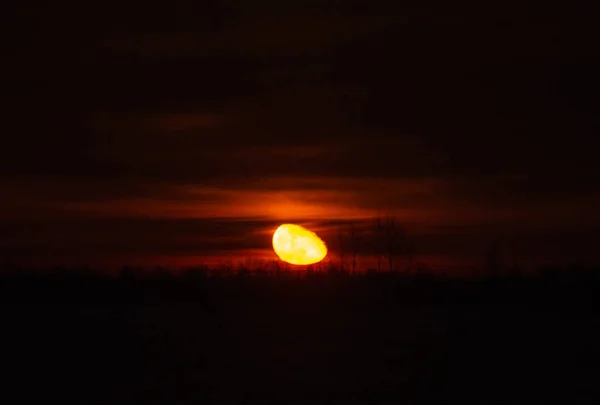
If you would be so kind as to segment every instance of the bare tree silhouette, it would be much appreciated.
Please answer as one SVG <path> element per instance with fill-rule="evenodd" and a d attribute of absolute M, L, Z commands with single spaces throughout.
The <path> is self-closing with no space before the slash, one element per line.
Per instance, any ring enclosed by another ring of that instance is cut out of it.
<path fill-rule="evenodd" d="M 403 229 L 399 224 L 395 216 L 386 216 L 385 218 L 377 217 L 374 224 L 373 235 L 374 252 L 377 259 L 377 269 L 381 272 L 381 260 L 385 258 L 390 272 L 395 271 L 398 257 L 402 252 L 402 245 L 405 240 L 405 233 Z"/>
<path fill-rule="evenodd" d="M 414 265 L 417 253 L 417 248 L 413 240 L 404 233 L 404 251 L 406 270 L 407 273 L 412 273 L 414 269 Z"/>
<path fill-rule="evenodd" d="M 373 245 L 373 251 L 376 257 L 377 263 L 377 272 L 381 272 L 381 262 L 383 250 L 382 249 L 384 237 L 383 236 L 383 226 L 382 222 L 381 217 L 377 217 L 373 225 L 372 235 L 371 241 Z"/>
<path fill-rule="evenodd" d="M 390 216 L 385 218 L 384 222 L 384 226 L 386 241 L 386 252 L 389 269 L 390 272 L 394 270 L 394 263 L 396 256 L 398 253 L 398 230 L 395 217 Z"/>
<path fill-rule="evenodd" d="M 345 239 L 343 229 L 340 227 L 338 230 L 338 249 L 340 265 L 340 271 L 343 272 L 344 270 L 344 266 L 346 242 Z"/>
<path fill-rule="evenodd" d="M 340 264 L 340 271 L 344 272 L 347 265 L 352 274 L 356 274 L 358 267 L 358 257 L 359 255 L 361 235 L 359 226 L 354 222 L 347 222 L 338 226 L 337 236 L 338 238 L 338 252 Z"/>
<path fill-rule="evenodd" d="M 352 256 L 352 272 L 353 276 L 356 273 L 357 259 L 359 244 L 359 238 L 358 231 L 355 224 L 352 221 L 349 225 L 349 243 Z"/>
<path fill-rule="evenodd" d="M 504 266 L 503 261 L 502 252 L 500 246 L 497 241 L 493 243 L 491 243 L 488 249 L 485 260 L 485 264 L 486 270 L 491 277 L 499 276 L 502 272 Z"/>

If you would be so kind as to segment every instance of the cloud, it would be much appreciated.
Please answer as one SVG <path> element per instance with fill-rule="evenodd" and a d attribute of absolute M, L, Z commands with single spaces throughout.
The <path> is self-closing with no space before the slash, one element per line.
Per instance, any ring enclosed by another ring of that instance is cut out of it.
<path fill-rule="evenodd" d="M 389 20 L 382 16 L 339 16 L 300 13 L 287 15 L 267 14 L 239 14 L 223 20 L 219 28 L 202 33 L 181 31 L 174 31 L 141 35 L 131 34 L 106 41 L 105 46 L 112 51 L 132 53 L 142 57 L 183 57 L 229 53 L 254 58 L 259 57 L 312 55 L 319 54 L 328 48 L 389 24 Z"/>
<path fill-rule="evenodd" d="M 139 131 L 156 132 L 165 135 L 198 131 L 209 130 L 221 127 L 224 123 L 225 117 L 217 113 L 205 112 L 164 112 L 152 112 L 132 114 L 126 114 L 98 115 L 92 120 L 92 124 L 95 129 L 99 131 L 108 131 L 120 133 L 127 131 Z"/>
<path fill-rule="evenodd" d="M 232 250 L 257 252 L 264 248 L 235 239 L 223 239 L 211 221 L 234 235 L 264 235 L 277 221 L 303 221 L 327 233 L 343 222 L 391 213 L 423 238 L 424 250 L 432 254 L 465 253 L 464 246 L 482 245 L 489 235 L 532 231 L 575 235 L 575 230 L 600 225 L 597 184 L 600 179 L 596 156 L 597 125 L 592 104 L 598 62 L 591 56 L 593 35 L 579 35 L 559 22 L 548 24 L 517 18 L 512 7 L 501 7 L 492 15 L 458 7 L 412 7 L 371 2 L 364 11 L 348 3 L 341 14 L 329 3 L 318 4 L 318 13 L 300 13 L 287 2 L 264 1 L 259 3 L 226 2 L 185 11 L 144 5 L 144 13 L 161 17 L 161 27 L 141 18 L 138 6 L 121 5 L 118 13 L 102 6 L 94 19 L 73 20 L 60 8 L 28 10 L 22 25 L 14 24 L 14 41 L 5 92 L 12 99 L 6 110 L 0 159 L 0 221 L 19 224 L 10 229 L 21 238 L 14 250 L 34 254 L 27 241 L 44 251 L 37 232 L 48 237 L 47 244 L 68 254 L 68 241 L 90 243 L 80 250 L 118 255 L 118 243 L 91 236 L 110 234 L 94 221 L 112 221 L 122 234 L 140 243 L 127 249 L 128 254 L 147 255 L 164 244 L 163 257 L 231 254 Z M 64 243 L 39 228 L 61 230 L 60 221 L 78 223 L 64 226 Z M 208 220 L 196 228 L 188 235 L 184 222 Z M 45 29 L 49 35 L 30 36 Z"/>

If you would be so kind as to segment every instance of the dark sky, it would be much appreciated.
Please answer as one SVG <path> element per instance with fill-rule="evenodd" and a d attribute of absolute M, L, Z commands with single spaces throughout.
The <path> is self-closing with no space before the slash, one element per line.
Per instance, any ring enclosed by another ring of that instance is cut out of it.
<path fill-rule="evenodd" d="M 481 2 L 373 2 L 244 1 L 174 2 L 159 7 L 143 2 L 81 2 L 40 7 L 9 6 L 0 21 L 4 49 L 1 69 L 3 112 L 0 154 L 0 262 L 47 265 L 62 264 L 114 265 L 128 263 L 175 265 L 252 257 L 271 257 L 270 234 L 279 223 L 293 221 L 308 224 L 328 238 L 343 220 L 366 221 L 377 215 L 396 215 L 413 237 L 420 261 L 432 263 L 480 263 L 491 243 L 500 245 L 508 262 L 600 262 L 600 183 L 598 105 L 600 61 L 597 42 L 600 33 L 594 11 L 571 4 L 534 6 L 523 1 Z"/>

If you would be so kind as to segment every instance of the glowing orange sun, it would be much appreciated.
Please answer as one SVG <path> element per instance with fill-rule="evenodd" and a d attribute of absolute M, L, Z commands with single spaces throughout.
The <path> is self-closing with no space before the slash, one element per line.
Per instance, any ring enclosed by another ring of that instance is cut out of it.
<path fill-rule="evenodd" d="M 308 265 L 316 263 L 324 259 L 327 254 L 327 248 L 325 244 L 316 234 L 301 226 L 293 224 L 283 224 L 277 228 L 273 235 L 273 247 L 275 252 L 281 260 L 291 264 L 300 265 Z"/>

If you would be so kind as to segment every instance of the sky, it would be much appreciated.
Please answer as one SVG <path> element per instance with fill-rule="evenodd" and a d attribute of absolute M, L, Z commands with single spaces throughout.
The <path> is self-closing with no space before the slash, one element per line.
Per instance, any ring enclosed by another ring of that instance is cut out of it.
<path fill-rule="evenodd" d="M 9 39 L 2 62 L 3 113 L 0 147 L 0 264 L 116 266 L 127 264 L 178 266 L 253 258 L 274 259 L 270 236 L 279 223 L 300 222 L 319 232 L 335 251 L 336 231 L 350 222 L 367 228 L 377 216 L 394 215 L 410 237 L 417 262 L 438 265 L 479 265 L 492 245 L 500 248 L 507 263 L 600 263 L 600 176 L 597 104 L 600 62 L 595 39 L 599 30 L 591 12 L 572 5 L 535 7 L 523 1 L 481 2 L 324 2 L 251 1 L 179 2 L 159 8 L 145 2 L 108 2 L 25 7 L 16 1 L 1 18 L 2 36 Z"/>

